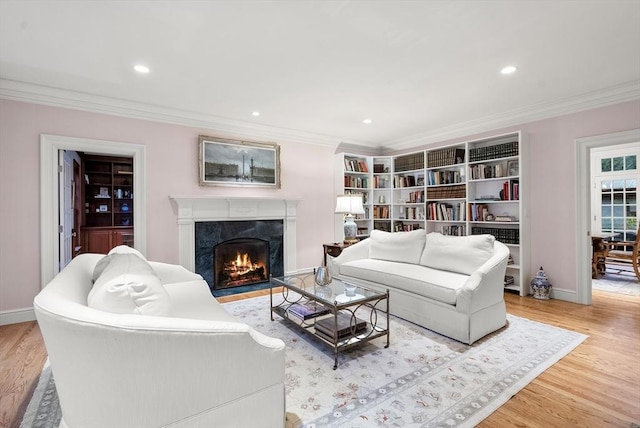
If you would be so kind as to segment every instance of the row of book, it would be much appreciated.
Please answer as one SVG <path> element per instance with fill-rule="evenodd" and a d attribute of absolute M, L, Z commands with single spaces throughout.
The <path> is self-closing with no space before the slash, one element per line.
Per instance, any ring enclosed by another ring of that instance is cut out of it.
<path fill-rule="evenodd" d="M 493 235 L 497 240 L 506 244 L 519 244 L 520 242 L 518 229 L 507 229 L 484 227 L 472 227 L 471 231 L 472 235 L 489 234 Z"/>
<path fill-rule="evenodd" d="M 374 188 L 380 189 L 381 188 L 389 188 L 389 179 L 388 177 L 378 176 L 374 176 L 373 178 L 373 182 Z"/>
<path fill-rule="evenodd" d="M 465 221 L 465 215 L 466 211 L 465 202 L 461 202 L 453 204 L 437 203 L 431 203 L 427 204 L 428 220 L 449 221 Z"/>
<path fill-rule="evenodd" d="M 513 200 L 519 200 L 519 180 L 509 180 L 504 182 L 499 194 L 500 194 L 500 200 L 506 200 L 504 201 Z"/>
<path fill-rule="evenodd" d="M 476 164 L 469 167 L 469 177 L 471 180 L 482 179 L 496 178 L 503 177 L 505 172 L 505 167 L 501 164 L 490 165 L 480 164 Z"/>
<path fill-rule="evenodd" d="M 373 209 L 373 218 L 376 219 L 388 219 L 389 217 L 389 206 L 374 206 Z"/>
<path fill-rule="evenodd" d="M 412 175 L 408 175 L 406 176 L 394 176 L 393 183 L 394 181 L 394 188 L 398 188 L 413 187 L 420 186 L 424 185 L 424 177 L 420 176 L 416 177 Z"/>
<path fill-rule="evenodd" d="M 374 221 L 374 229 L 377 230 L 385 231 L 390 232 L 391 230 L 391 225 L 390 221 Z"/>
<path fill-rule="evenodd" d="M 424 198 L 424 194 L 425 194 L 423 190 L 419 190 L 421 191 L 412 191 L 408 193 L 408 197 L 405 202 L 406 203 L 421 203 L 425 201 Z"/>
<path fill-rule="evenodd" d="M 369 197 L 369 193 L 367 192 L 360 192 L 351 190 L 347 190 L 346 189 L 345 194 L 357 196 L 361 196 L 363 204 L 364 205 L 366 205 L 368 203 Z"/>
<path fill-rule="evenodd" d="M 335 339 L 341 339 L 362 333 L 367 330 L 367 322 L 347 312 L 339 311 L 336 317 L 331 316 L 316 320 L 314 324 L 315 332 L 320 334 L 323 337 L 332 341 Z M 332 313 L 330 309 L 315 301 L 308 301 L 306 302 L 300 302 L 291 304 L 287 309 L 288 313 L 292 314 L 304 321 Z"/>
<path fill-rule="evenodd" d="M 431 170 L 427 172 L 428 181 L 428 185 L 435 185 L 448 184 L 461 183 L 464 181 L 464 177 L 462 175 L 459 170 L 445 170 L 435 171 Z"/>
<path fill-rule="evenodd" d="M 443 186 L 437 187 L 427 188 L 427 199 L 443 199 L 466 198 L 466 185 L 461 184 L 459 185 Z"/>
<path fill-rule="evenodd" d="M 365 177 L 345 175 L 344 178 L 344 187 L 351 188 L 369 188 L 369 182 L 367 177 Z"/>
<path fill-rule="evenodd" d="M 487 217 L 490 213 L 488 204 L 478 203 L 470 203 L 469 206 L 469 219 L 472 221 L 487 221 Z"/>
<path fill-rule="evenodd" d="M 420 220 L 424 219 L 424 214 L 423 207 L 421 206 L 419 207 L 404 207 L 402 211 L 403 215 L 404 215 L 404 219 L 411 220 Z"/>
<path fill-rule="evenodd" d="M 394 231 L 397 232 L 406 232 L 421 229 L 423 228 L 418 224 L 412 223 L 406 223 L 396 221 L 395 223 L 394 221 Z"/>
<path fill-rule="evenodd" d="M 420 152 L 408 155 L 400 156 L 394 159 L 394 172 L 401 172 L 422 169 L 424 168 L 424 152 Z"/>
<path fill-rule="evenodd" d="M 441 233 L 444 235 L 453 236 L 466 236 L 466 231 L 465 226 L 461 225 L 451 225 L 447 226 L 443 226 L 442 229 Z"/>
<path fill-rule="evenodd" d="M 447 148 L 443 149 L 432 151 L 427 152 L 427 166 L 430 168 L 434 167 L 447 166 L 451 165 L 460 164 L 464 162 L 465 150 L 461 148 Z"/>
<path fill-rule="evenodd" d="M 507 287 L 515 285 L 514 277 L 510 275 L 505 275 L 504 280 L 504 287 Z"/>
<path fill-rule="evenodd" d="M 473 162 L 508 157 L 518 156 L 519 152 L 519 146 L 518 141 L 509 142 L 495 145 L 473 148 L 469 150 L 469 162 Z"/>
<path fill-rule="evenodd" d="M 369 172 L 366 161 L 363 159 L 357 159 L 345 158 L 344 161 L 345 167 L 345 171 L 366 173 Z"/>
<path fill-rule="evenodd" d="M 389 169 L 387 165 L 378 163 L 373 165 L 373 172 L 376 173 L 388 173 L 389 171 Z"/>

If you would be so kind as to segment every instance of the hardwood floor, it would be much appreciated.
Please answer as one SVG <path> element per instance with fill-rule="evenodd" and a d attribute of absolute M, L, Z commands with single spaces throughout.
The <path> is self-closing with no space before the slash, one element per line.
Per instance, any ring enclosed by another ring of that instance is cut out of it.
<path fill-rule="evenodd" d="M 567 356 L 547 370 L 479 425 L 486 428 L 513 427 L 630 427 L 632 423 L 640 424 L 640 298 L 593 290 L 593 305 L 585 306 L 557 300 L 541 301 L 530 297 L 522 298 L 513 294 L 506 294 L 507 310 L 511 314 L 587 334 L 589 338 Z M 37 323 L 28 322 L 0 327 L 0 427 L 17 428 L 35 387 L 46 356 L 46 352 Z M 259 291 L 218 299 L 224 302 L 264 295 L 269 291 Z"/>

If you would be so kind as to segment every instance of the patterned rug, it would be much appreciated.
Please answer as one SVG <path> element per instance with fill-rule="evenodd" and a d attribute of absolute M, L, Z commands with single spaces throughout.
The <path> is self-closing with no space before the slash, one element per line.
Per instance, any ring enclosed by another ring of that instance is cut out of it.
<path fill-rule="evenodd" d="M 269 296 L 224 304 L 227 311 L 267 335 L 280 338 L 286 343 L 286 394 L 287 428 L 351 427 L 472 427 L 492 413 L 541 373 L 577 347 L 588 336 L 510 315 L 506 327 L 469 346 L 445 337 L 398 318 L 391 317 L 390 332 L 391 346 L 384 349 L 385 339 L 380 338 L 339 355 L 337 370 L 333 370 L 333 351 L 311 335 L 299 331 L 277 316 L 270 322 L 268 306 Z M 46 364 L 20 428 L 39 427 L 55 427 L 60 419 L 60 411 L 50 370 Z"/>

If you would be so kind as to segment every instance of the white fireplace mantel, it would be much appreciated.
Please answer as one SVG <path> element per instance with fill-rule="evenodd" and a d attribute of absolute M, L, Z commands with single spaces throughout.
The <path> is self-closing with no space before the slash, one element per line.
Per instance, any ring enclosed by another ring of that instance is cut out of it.
<path fill-rule="evenodd" d="M 296 271 L 296 211 L 299 200 L 293 199 L 283 199 L 268 197 L 244 197 L 200 195 L 196 196 L 190 196 L 170 195 L 169 198 L 177 204 L 178 212 L 177 222 L 178 226 L 179 258 L 179 263 L 191 271 L 195 271 L 195 223 L 203 221 L 258 220 L 283 220 L 284 270 L 286 274 Z"/>

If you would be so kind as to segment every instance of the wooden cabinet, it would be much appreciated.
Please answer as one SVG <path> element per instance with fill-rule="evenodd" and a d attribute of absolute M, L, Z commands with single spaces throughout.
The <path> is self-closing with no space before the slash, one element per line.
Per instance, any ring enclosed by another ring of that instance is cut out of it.
<path fill-rule="evenodd" d="M 82 155 L 84 209 L 82 227 L 84 246 L 86 252 L 106 253 L 115 246 L 125 244 L 133 246 L 133 212 L 134 208 L 133 181 L 133 159 L 129 158 Z"/>
<path fill-rule="evenodd" d="M 336 194 L 362 193 L 365 215 L 356 219 L 359 238 L 365 238 L 370 230 L 403 231 L 418 229 L 450 235 L 491 234 L 509 247 L 511 255 L 505 280 L 505 289 L 515 291 L 522 295 L 529 295 L 528 224 L 525 218 L 528 195 L 525 187 L 528 183 L 525 160 L 527 147 L 520 132 L 512 133 L 391 156 L 371 156 L 340 153 L 336 155 Z M 334 240 L 342 240 L 343 218 L 336 216 Z"/>
<path fill-rule="evenodd" d="M 84 248 L 86 248 L 86 252 L 107 254 L 113 247 L 120 245 L 128 245 L 133 247 L 133 228 L 85 228 L 83 237 L 85 241 Z"/>

